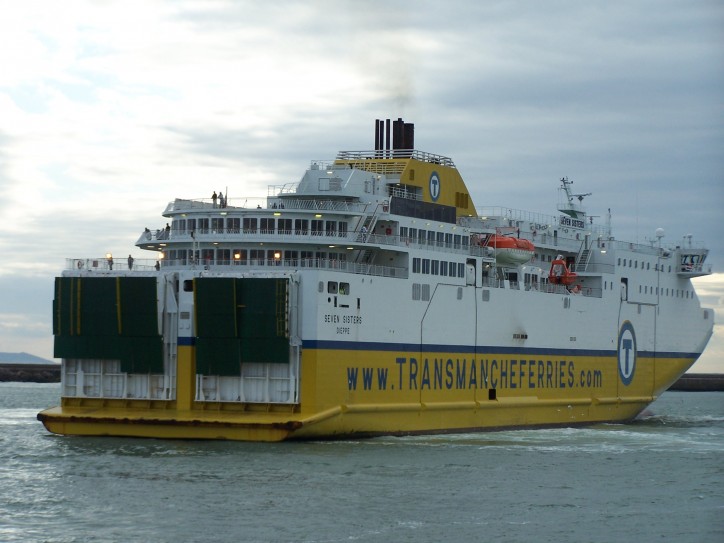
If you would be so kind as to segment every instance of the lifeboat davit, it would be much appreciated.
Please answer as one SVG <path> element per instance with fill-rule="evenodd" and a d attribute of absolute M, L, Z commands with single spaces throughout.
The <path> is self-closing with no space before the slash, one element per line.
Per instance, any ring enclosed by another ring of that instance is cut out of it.
<path fill-rule="evenodd" d="M 488 239 L 487 246 L 494 248 L 496 260 L 501 263 L 510 264 L 522 264 L 531 260 L 534 254 L 535 245 L 528 240 L 508 236 L 494 235 Z"/>
<path fill-rule="evenodd" d="M 568 286 L 574 283 L 577 277 L 576 273 L 569 270 L 564 259 L 556 259 L 551 262 L 551 268 L 549 274 L 549 283 L 554 284 L 559 284 Z"/>

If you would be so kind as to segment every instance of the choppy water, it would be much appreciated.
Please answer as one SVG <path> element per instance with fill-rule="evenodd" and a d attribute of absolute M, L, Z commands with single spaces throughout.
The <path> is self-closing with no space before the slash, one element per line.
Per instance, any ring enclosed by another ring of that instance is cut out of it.
<path fill-rule="evenodd" d="M 34 417 L 39 410 L 57 403 L 59 385 L 0 383 L 0 541 L 80 542 L 85 541 L 204 542 L 208 541 L 289 542 L 461 542 L 484 541 L 513 542 L 541 541 L 610 542 L 637 541 L 724 542 L 724 393 L 667 393 L 649 409 L 654 414 L 631 425 L 602 425 L 585 429 L 566 429 L 333 442 L 264 444 L 50 436 Z"/>

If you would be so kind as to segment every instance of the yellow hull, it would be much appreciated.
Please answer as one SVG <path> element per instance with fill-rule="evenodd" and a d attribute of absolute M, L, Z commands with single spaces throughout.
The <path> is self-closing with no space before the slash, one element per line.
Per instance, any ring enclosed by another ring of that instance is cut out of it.
<path fill-rule="evenodd" d="M 344 437 L 469 432 L 517 428 L 583 425 L 602 422 L 624 422 L 633 419 L 695 361 L 688 358 L 649 358 L 640 355 L 632 382 L 624 386 L 619 377 L 615 356 L 566 357 L 560 360 L 512 359 L 510 355 L 490 355 L 466 359 L 458 353 L 422 353 L 412 358 L 409 353 L 308 349 L 303 353 L 301 403 L 295 406 L 201 402 L 193 401 L 193 347 L 179 357 L 178 394 L 177 401 L 153 401 L 87 398 L 64 398 L 62 406 L 42 411 L 38 416 L 48 430 L 56 434 L 97 436 L 125 436 L 176 439 L 213 439 L 255 441 L 280 441 L 288 439 L 331 439 Z"/>
<path fill-rule="evenodd" d="M 342 406 L 307 418 L 279 414 L 263 416 L 229 412 L 184 412 L 173 409 L 158 411 L 130 408 L 104 408 L 96 409 L 57 407 L 41 412 L 38 417 L 50 432 L 66 435 L 134 437 L 169 439 L 199 439 L 273 442 L 291 439 L 330 439 L 344 437 L 365 437 L 383 435 L 406 435 L 438 433 L 461 433 L 504 429 L 577 425 L 631 420 L 655 398 L 649 397 L 622 399 L 613 398 L 591 401 L 543 401 L 533 398 L 480 403 L 364 405 Z"/>

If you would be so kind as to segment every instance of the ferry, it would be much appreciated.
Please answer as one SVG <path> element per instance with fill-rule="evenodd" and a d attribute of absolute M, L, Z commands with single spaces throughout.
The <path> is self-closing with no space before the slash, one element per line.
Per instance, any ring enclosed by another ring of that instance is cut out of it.
<path fill-rule="evenodd" d="M 333 160 L 313 160 L 299 181 L 270 188 L 259 202 L 214 192 L 211 198 L 175 199 L 162 211 L 164 227 L 142 231 L 135 246 L 151 252 L 149 260 L 118 257 L 70 258 L 55 284 L 53 310 L 54 355 L 62 360 L 61 404 L 37 414 L 49 432 L 68 435 L 269 441 L 473 432 L 503 429 L 585 425 L 632 420 L 671 385 L 698 359 L 713 332 L 714 310 L 702 308 L 690 279 L 711 274 L 707 249 L 687 236 L 668 244 L 661 228 L 644 244 L 614 238 L 610 210 L 601 223 L 583 208 L 584 194 L 576 194 L 568 177 L 560 179 L 558 213 L 544 214 L 505 207 L 477 208 L 452 158 L 414 149 L 414 124 L 390 119 L 375 122 L 373 151 L 340 151 Z"/>

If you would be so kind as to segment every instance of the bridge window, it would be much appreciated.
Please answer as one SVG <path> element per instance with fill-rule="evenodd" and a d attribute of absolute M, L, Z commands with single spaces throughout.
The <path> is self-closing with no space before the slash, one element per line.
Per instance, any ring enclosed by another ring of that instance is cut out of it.
<path fill-rule="evenodd" d="M 305 219 L 295 219 L 295 234 L 300 235 L 304 235 L 308 234 L 309 221 Z"/>
<path fill-rule="evenodd" d="M 227 232 L 232 233 L 239 233 L 240 229 L 240 219 L 238 218 L 228 218 L 227 221 Z"/>
<path fill-rule="evenodd" d="M 285 235 L 291 235 L 292 227 L 292 219 L 278 219 L 278 234 Z"/>
<path fill-rule="evenodd" d="M 243 218 L 243 233 L 257 233 L 257 218 Z"/>
<path fill-rule="evenodd" d="M 224 227 L 224 219 L 222 218 L 212 218 L 211 221 L 211 227 L 214 233 L 223 233 Z"/>
<path fill-rule="evenodd" d="M 261 218 L 260 221 L 260 233 L 265 234 L 271 234 L 275 232 L 275 219 L 271 218 Z"/>

